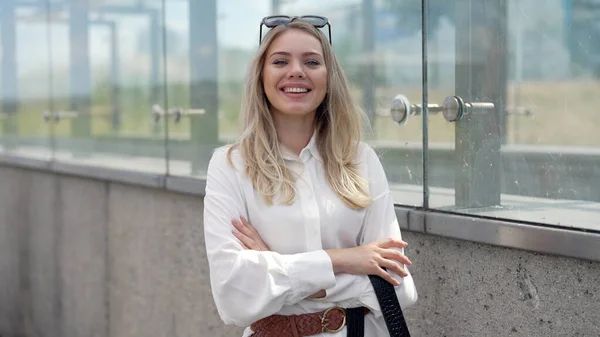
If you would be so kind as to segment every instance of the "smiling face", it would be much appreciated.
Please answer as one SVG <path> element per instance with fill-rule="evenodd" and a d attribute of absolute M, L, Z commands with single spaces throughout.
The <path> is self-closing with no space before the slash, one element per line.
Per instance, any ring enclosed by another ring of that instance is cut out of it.
<path fill-rule="evenodd" d="M 327 71 L 321 45 L 317 38 L 306 32 L 296 29 L 288 29 L 275 38 L 267 50 L 262 75 L 264 91 L 270 103 L 274 117 L 288 116 L 307 117 L 314 117 L 317 108 L 323 101 L 327 91 Z"/>

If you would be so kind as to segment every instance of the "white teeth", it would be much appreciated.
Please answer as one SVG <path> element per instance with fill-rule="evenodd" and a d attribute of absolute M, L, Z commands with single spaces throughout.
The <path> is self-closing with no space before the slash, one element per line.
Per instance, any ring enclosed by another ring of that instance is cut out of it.
<path fill-rule="evenodd" d="M 308 89 L 304 88 L 296 88 L 286 87 L 285 89 L 284 87 L 284 92 L 293 93 L 301 93 L 308 92 Z"/>

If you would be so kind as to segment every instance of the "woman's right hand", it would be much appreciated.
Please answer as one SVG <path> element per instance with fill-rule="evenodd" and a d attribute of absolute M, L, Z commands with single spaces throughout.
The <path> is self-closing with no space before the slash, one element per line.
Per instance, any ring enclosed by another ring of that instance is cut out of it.
<path fill-rule="evenodd" d="M 404 241 L 393 238 L 388 238 L 360 246 L 350 248 L 326 250 L 332 261 L 334 273 L 343 273 L 359 275 L 378 275 L 392 284 L 397 286 L 401 283 L 390 275 L 384 268 L 395 273 L 402 277 L 409 275 L 399 264 L 412 265 L 411 261 L 399 251 L 393 248 L 405 248 L 408 244 Z"/>

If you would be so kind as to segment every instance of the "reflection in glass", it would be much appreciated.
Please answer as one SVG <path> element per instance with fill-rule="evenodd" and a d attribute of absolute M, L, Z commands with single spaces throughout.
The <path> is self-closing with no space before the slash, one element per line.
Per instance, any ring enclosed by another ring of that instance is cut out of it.
<path fill-rule="evenodd" d="M 92 5 L 86 0 L 76 0 L 66 6 L 60 2 L 52 5 L 52 33 L 54 68 L 55 115 L 65 115 L 56 122 L 56 160 L 155 173 L 165 173 L 165 134 L 164 117 L 157 108 L 164 107 L 163 78 L 162 22 L 162 8 L 155 2 L 135 4 L 121 2 Z"/>
<path fill-rule="evenodd" d="M 573 1 L 499 0 L 446 2 L 431 0 L 430 33 L 429 37 L 430 55 L 430 99 L 434 104 L 442 101 L 434 96 L 456 96 L 474 107 L 493 104 L 493 109 L 478 109 L 452 123 L 433 124 L 434 115 L 429 122 L 431 207 L 463 213 L 568 226 L 598 228 L 597 215 L 600 210 L 599 180 L 594 178 L 600 171 L 599 141 L 595 130 L 599 122 L 595 113 L 600 85 L 597 74 L 600 51 L 600 30 L 589 22 L 592 17 L 600 21 L 600 12 L 588 3 Z M 435 60 L 447 57 L 452 60 L 454 71 L 434 72 Z M 450 132 L 454 134 L 444 142 L 446 148 L 435 146 L 435 136 Z M 448 36 L 445 43 L 452 41 L 453 46 L 440 45 L 438 38 L 443 35 Z M 439 81 L 447 84 L 440 91 L 434 84 Z"/>
<path fill-rule="evenodd" d="M 324 15 L 332 22 L 332 44 L 349 79 L 354 97 L 369 115 L 374 127 L 367 140 L 377 149 L 393 189 L 396 203 L 423 206 L 422 53 L 421 2 L 398 0 L 331 0 L 281 1 L 277 0 L 117 1 L 94 3 L 88 0 L 42 2 L 5 0 L 0 1 L 1 80 L 0 151 L 63 161 L 148 172 L 203 177 L 213 149 L 238 137 L 238 120 L 246 68 L 258 46 L 259 22 L 265 15 Z M 542 0 L 428 0 L 427 81 L 429 108 L 427 177 L 431 193 L 429 206 L 449 211 L 566 226 L 597 228 L 596 217 L 600 208 L 600 138 L 597 108 L 600 104 L 600 40 L 598 1 Z M 392 120 L 403 108 L 408 117 L 400 125 Z"/>
<path fill-rule="evenodd" d="M 392 122 L 390 111 L 392 102 L 397 95 L 402 94 L 412 103 L 420 103 L 422 96 L 421 27 L 420 6 L 405 8 L 394 7 L 394 1 L 289 1 L 283 2 L 273 1 L 274 6 L 269 14 L 300 15 L 320 15 L 328 17 L 331 22 L 333 47 L 350 83 L 354 97 L 368 115 L 373 129 L 367 131 L 367 139 L 378 152 L 394 191 L 395 201 L 402 204 L 415 205 L 422 205 L 423 196 L 422 187 L 422 116 L 412 116 L 402 127 Z M 405 18 L 405 14 L 414 20 L 409 23 Z M 260 22 L 260 16 L 254 22 Z"/>
<path fill-rule="evenodd" d="M 396 95 L 403 93 L 413 102 L 419 103 L 422 95 L 421 84 L 420 19 L 405 28 L 401 8 L 390 13 L 390 4 L 371 1 L 256 1 L 251 3 L 239 0 L 229 1 L 204 0 L 197 2 L 167 1 L 165 9 L 166 19 L 167 80 L 168 84 L 169 134 L 169 174 L 202 176 L 214 147 L 232 141 L 239 135 L 238 120 L 246 69 L 258 46 L 259 23 L 264 16 L 275 14 L 294 15 L 324 15 L 332 21 L 332 36 L 333 46 L 351 83 L 355 98 L 370 116 L 375 129 L 367 138 L 379 150 L 390 180 L 400 190 L 398 202 L 420 205 L 422 201 L 421 146 L 421 116 L 412 117 L 404 129 L 390 122 L 390 104 Z M 412 14 L 419 18 L 419 7 L 414 7 Z"/>
<path fill-rule="evenodd" d="M 223 89 L 219 84 L 220 64 L 227 64 L 226 60 L 221 59 L 221 51 L 218 45 L 217 36 L 218 17 L 217 10 L 217 2 L 213 0 L 188 2 L 171 1 L 166 3 L 165 13 L 166 17 L 166 49 L 168 110 L 169 150 L 169 175 L 189 175 L 204 176 L 212 151 L 220 145 L 220 137 L 222 108 L 220 99 Z"/>
<path fill-rule="evenodd" d="M 50 138 L 50 127 L 43 121 L 44 112 L 48 110 L 50 102 L 50 95 L 49 72 L 50 64 L 48 38 L 48 26 L 46 22 L 46 14 L 37 7 L 41 5 L 23 6 L 13 0 L 2 0 L 0 4 L 0 43 L 2 47 L 0 55 L 1 62 L 0 131 L 0 152 L 5 152 L 43 159 L 48 159 L 52 157 Z M 34 45 L 35 51 L 31 52 Z"/>

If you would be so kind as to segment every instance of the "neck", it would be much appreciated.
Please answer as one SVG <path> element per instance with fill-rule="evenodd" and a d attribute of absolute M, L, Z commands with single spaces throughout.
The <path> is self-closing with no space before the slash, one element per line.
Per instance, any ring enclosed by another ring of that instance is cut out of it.
<path fill-rule="evenodd" d="M 314 131 L 314 124 L 315 112 L 304 116 L 287 116 L 279 114 L 274 114 L 274 121 L 279 141 L 284 146 L 298 155 L 299 155 L 301 151 L 309 142 Z"/>

